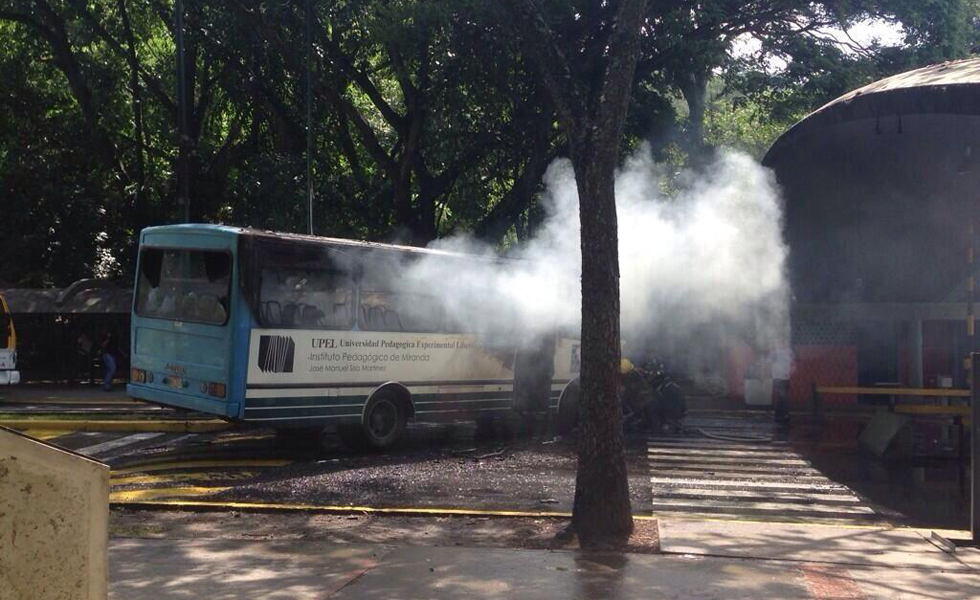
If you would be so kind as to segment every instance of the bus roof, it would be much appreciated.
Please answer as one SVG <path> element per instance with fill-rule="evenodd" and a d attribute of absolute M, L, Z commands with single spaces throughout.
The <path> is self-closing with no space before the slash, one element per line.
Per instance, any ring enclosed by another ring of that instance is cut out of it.
<path fill-rule="evenodd" d="M 236 237 L 247 236 L 261 239 L 276 240 L 332 246 L 340 246 L 379 250 L 387 250 L 420 255 L 432 255 L 492 261 L 513 260 L 495 256 L 489 256 L 410 246 L 299 234 L 213 224 L 189 223 L 149 227 L 144 229 L 141 235 L 188 233 L 209 233 Z"/>

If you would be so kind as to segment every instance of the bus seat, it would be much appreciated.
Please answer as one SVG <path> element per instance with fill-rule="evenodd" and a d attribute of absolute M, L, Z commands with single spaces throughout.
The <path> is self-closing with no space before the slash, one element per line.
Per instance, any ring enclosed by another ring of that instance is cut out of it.
<path fill-rule="evenodd" d="M 280 303 L 277 301 L 266 301 L 263 306 L 264 312 L 263 318 L 268 325 L 280 325 L 282 320 L 282 311 Z"/>
<path fill-rule="evenodd" d="M 376 306 L 369 309 L 369 321 L 371 329 L 381 329 L 384 324 L 384 315 L 383 317 L 384 310 L 382 307 Z"/>
<path fill-rule="evenodd" d="M 346 327 L 350 325 L 350 315 L 348 305 L 347 303 L 336 303 L 333 305 L 332 324 L 336 326 Z"/>
<path fill-rule="evenodd" d="M 370 330 L 379 330 L 384 326 L 383 312 L 383 308 L 379 306 L 372 306 L 361 304 L 362 325 L 363 327 Z"/>
<path fill-rule="evenodd" d="M 165 293 L 158 287 L 154 287 L 149 291 L 146 302 L 147 315 L 159 314 L 161 311 L 161 306 L 164 300 Z"/>
<path fill-rule="evenodd" d="M 198 296 L 193 290 L 184 295 L 181 301 L 180 314 L 181 318 L 195 320 L 200 319 L 200 304 Z"/>
<path fill-rule="evenodd" d="M 159 315 L 165 318 L 172 318 L 178 316 L 177 303 L 176 295 L 174 291 L 166 291 L 164 295 L 160 308 Z"/>
<path fill-rule="evenodd" d="M 383 319 L 386 329 L 392 329 L 396 327 L 400 331 L 404 330 L 404 329 L 397 311 L 385 309 Z"/>
<path fill-rule="evenodd" d="M 301 307 L 301 320 L 303 325 L 308 326 L 322 326 L 323 324 L 322 320 L 325 315 L 321 310 L 314 305 L 308 304 L 303 304 Z"/>
<path fill-rule="evenodd" d="M 350 327 L 351 323 L 350 305 L 345 302 L 335 302 L 333 306 L 333 312 L 330 317 L 330 324 L 334 327 Z"/>
<path fill-rule="evenodd" d="M 200 299 L 199 304 L 199 315 L 201 319 L 213 323 L 223 323 L 226 319 L 227 314 L 218 297 L 214 294 L 203 294 Z"/>
<path fill-rule="evenodd" d="M 287 326 L 296 326 L 298 323 L 298 308 L 296 304 L 290 303 L 282 307 L 281 320 L 281 324 Z"/>

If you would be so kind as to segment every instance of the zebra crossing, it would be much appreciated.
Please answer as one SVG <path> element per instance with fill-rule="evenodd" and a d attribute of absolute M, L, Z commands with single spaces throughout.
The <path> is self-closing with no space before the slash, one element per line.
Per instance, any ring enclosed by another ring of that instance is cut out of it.
<path fill-rule="evenodd" d="M 880 522 L 881 517 L 848 487 L 829 479 L 783 440 L 773 439 L 773 427 L 764 420 L 690 418 L 685 420 L 686 433 L 665 437 L 650 438 L 647 443 L 647 462 L 650 472 L 653 513 L 676 516 L 783 521 L 819 521 L 861 523 Z"/>
<path fill-rule="evenodd" d="M 290 464 L 292 460 L 259 456 L 254 458 L 237 458 L 240 445 L 268 441 L 273 436 L 268 432 L 234 432 L 214 434 L 196 434 L 149 432 L 118 433 L 27 430 L 28 434 L 107 463 L 111 466 L 110 479 L 110 503 L 121 503 L 201 498 L 216 495 L 236 485 L 254 480 L 270 470 Z"/>

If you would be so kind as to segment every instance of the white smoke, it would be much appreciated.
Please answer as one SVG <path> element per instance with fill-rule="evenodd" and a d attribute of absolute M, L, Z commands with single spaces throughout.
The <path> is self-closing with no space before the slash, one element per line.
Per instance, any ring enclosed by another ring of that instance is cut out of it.
<path fill-rule="evenodd" d="M 683 173 L 678 179 L 679 191 L 669 195 L 662 193 L 663 171 L 653 160 L 649 148 L 644 145 L 624 164 L 616 178 L 621 283 L 622 333 L 627 344 L 638 342 L 680 347 L 704 327 L 716 327 L 739 336 L 743 341 L 763 351 L 786 342 L 788 335 L 788 287 L 785 271 L 787 249 L 782 237 L 782 202 L 772 174 L 747 155 L 722 150 L 712 165 L 698 173 Z M 488 257 L 484 260 L 449 269 L 442 260 L 424 260 L 412 269 L 410 276 L 429 289 L 442 294 L 456 319 L 483 334 L 504 330 L 532 336 L 560 328 L 578 335 L 581 306 L 580 279 L 581 265 L 578 199 L 572 164 L 566 159 L 558 159 L 547 170 L 543 195 L 548 217 L 535 237 L 508 255 L 511 260 L 497 261 L 494 249 L 461 236 L 436 242 L 432 247 Z"/>

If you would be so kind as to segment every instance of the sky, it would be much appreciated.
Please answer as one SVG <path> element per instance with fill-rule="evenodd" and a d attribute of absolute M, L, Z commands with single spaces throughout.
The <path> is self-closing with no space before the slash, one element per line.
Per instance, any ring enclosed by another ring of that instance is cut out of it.
<path fill-rule="evenodd" d="M 903 40 L 903 32 L 901 26 L 881 20 L 869 20 L 855 25 L 848 30 L 849 36 L 862 45 L 866 45 L 876 39 L 884 46 L 891 46 L 900 45 Z M 838 39 L 847 39 L 842 31 L 836 28 L 826 32 Z"/>
<path fill-rule="evenodd" d="M 847 44 L 852 40 L 862 46 L 869 45 L 876 39 L 882 46 L 893 46 L 902 44 L 904 34 L 901 26 L 882 20 L 868 20 L 854 25 L 845 32 L 838 28 L 827 28 L 820 31 L 824 34 L 830 36 Z M 736 42 L 735 54 L 750 54 L 758 50 L 760 45 L 758 41 L 749 36 Z M 780 59 L 771 58 L 769 64 L 775 70 L 779 70 L 785 66 L 785 62 Z"/>

